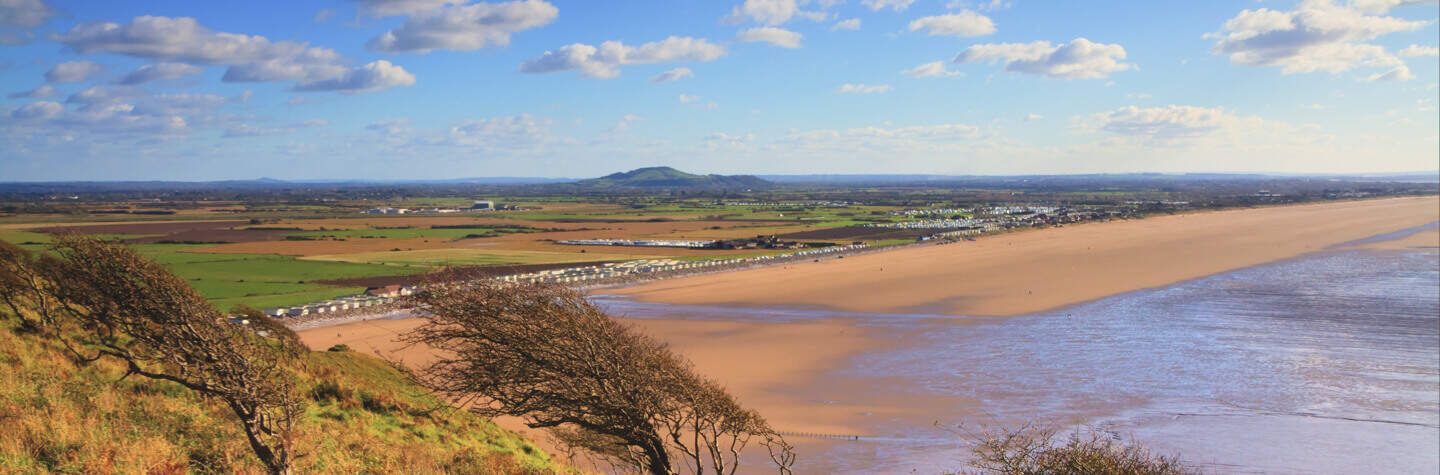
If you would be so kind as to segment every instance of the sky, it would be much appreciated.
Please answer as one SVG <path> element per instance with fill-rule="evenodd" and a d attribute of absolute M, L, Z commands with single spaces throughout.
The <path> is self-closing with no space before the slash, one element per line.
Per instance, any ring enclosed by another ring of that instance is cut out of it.
<path fill-rule="evenodd" d="M 1440 121 L 1437 112 L 1437 2 L 1433 0 L 1042 1 L 1038 0 L 795 0 L 455 1 L 451 0 L 213 1 L 0 0 L 0 181 L 288 179 L 436 179 L 501 176 L 588 177 L 645 166 L 671 166 L 691 172 L 738 174 L 1035 174 L 1170 172 L 1368 173 L 1433 171 L 1440 167 Z"/>

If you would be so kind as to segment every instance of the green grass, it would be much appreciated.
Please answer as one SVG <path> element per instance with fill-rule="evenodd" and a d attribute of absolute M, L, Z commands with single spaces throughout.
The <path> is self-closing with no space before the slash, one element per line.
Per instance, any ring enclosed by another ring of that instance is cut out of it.
<path fill-rule="evenodd" d="M 214 254 L 183 252 L 148 254 L 177 275 L 185 279 L 204 296 L 224 311 L 240 302 L 258 308 L 266 308 L 307 303 L 360 292 L 363 288 L 330 286 L 312 283 L 317 280 L 397 275 L 419 272 L 425 269 L 409 269 L 391 266 L 336 262 L 301 260 L 288 256 L 264 254 Z"/>
<path fill-rule="evenodd" d="M 340 263 L 348 262 L 382 264 L 390 266 L 408 266 L 413 272 L 417 272 L 447 265 L 460 266 L 541 264 L 611 260 L 631 260 L 645 258 L 649 256 L 616 254 L 511 250 L 499 251 L 489 251 L 474 249 L 422 249 L 424 250 L 389 251 L 311 256 L 304 257 L 306 261 L 324 262 L 329 261 Z"/>
<path fill-rule="evenodd" d="M 0 422 L 0 473 L 263 473 L 263 468 L 250 449 L 233 414 L 222 403 L 202 397 L 178 384 L 125 375 L 125 366 L 109 358 L 77 366 L 57 341 L 39 334 L 16 332 L 14 319 L 0 313 Z M 282 369 L 290 373 L 308 409 L 295 429 L 295 473 L 479 473 L 570 472 L 534 444 L 482 417 L 447 407 L 406 374 L 378 358 L 354 352 L 321 351 L 302 354 L 303 365 Z"/>

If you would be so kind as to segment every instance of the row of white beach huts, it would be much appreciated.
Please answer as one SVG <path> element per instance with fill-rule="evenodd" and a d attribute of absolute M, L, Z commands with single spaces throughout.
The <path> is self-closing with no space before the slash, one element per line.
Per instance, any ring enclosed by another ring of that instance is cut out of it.
<path fill-rule="evenodd" d="M 409 286 L 392 285 L 369 290 L 366 293 L 340 297 L 331 300 L 296 306 L 274 308 L 264 311 L 268 315 L 274 317 L 298 317 L 331 313 L 365 308 L 393 303 L 397 298 L 410 295 L 418 291 L 418 287 Z"/>
<path fill-rule="evenodd" d="M 670 271 L 701 270 L 731 265 L 762 264 L 789 258 L 800 258 L 826 255 L 862 249 L 869 247 L 862 243 L 823 248 L 766 256 L 696 261 L 685 261 L 670 259 L 646 259 L 592 266 L 582 266 L 492 277 L 497 280 L 514 283 L 558 283 L 567 284 L 633 276 L 641 276 Z M 393 303 L 397 298 L 414 294 L 419 287 L 393 285 L 369 290 L 363 294 L 342 297 L 318 303 L 270 309 L 264 313 L 273 317 L 299 317 L 331 313 Z"/>

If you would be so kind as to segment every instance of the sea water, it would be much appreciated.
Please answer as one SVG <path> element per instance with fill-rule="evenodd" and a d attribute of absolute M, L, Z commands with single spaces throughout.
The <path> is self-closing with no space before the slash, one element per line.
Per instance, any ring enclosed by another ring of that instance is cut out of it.
<path fill-rule="evenodd" d="M 632 317 L 723 319 L 762 321 L 849 318 L 869 327 L 882 338 L 904 338 L 903 344 L 857 355 L 829 377 L 877 382 L 872 392 L 954 403 L 937 405 L 934 414 L 874 418 L 862 440 L 803 444 L 801 473 L 930 473 L 964 469 L 969 450 L 965 437 L 985 428 L 1034 423 L 1070 430 L 1095 430 L 1133 440 L 1211 472 L 1316 473 L 1440 473 L 1440 255 L 1429 251 L 1334 250 L 1107 298 L 1054 311 L 1015 317 L 956 317 L 852 314 L 800 309 L 767 309 L 664 305 L 601 298 L 612 311 Z M 785 389 L 812 397 L 816 404 L 863 402 L 867 394 L 810 394 L 800 387 Z"/>

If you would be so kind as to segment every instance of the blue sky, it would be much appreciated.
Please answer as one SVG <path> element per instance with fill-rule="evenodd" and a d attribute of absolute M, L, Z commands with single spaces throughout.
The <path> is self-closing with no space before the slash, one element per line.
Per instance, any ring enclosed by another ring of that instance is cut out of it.
<path fill-rule="evenodd" d="M 895 173 L 994 174 L 1223 171 L 1228 172 L 1344 173 L 1436 170 L 1440 157 L 1437 115 L 1437 3 L 1433 0 L 1369 0 L 1126 2 L 950 0 L 518 1 L 362 0 L 269 2 L 0 0 L 0 181 L 172 179 L 410 179 L 488 176 L 592 176 L 643 166 L 664 165 L 707 173 Z"/>

